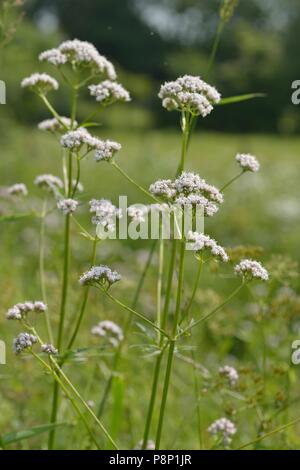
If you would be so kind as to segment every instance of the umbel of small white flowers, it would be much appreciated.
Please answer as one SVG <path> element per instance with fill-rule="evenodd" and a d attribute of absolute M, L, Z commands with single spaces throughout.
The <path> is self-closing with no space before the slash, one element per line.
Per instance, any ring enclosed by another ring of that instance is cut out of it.
<path fill-rule="evenodd" d="M 63 147 L 73 151 L 80 151 L 85 145 L 86 149 L 86 154 L 92 151 L 95 151 L 95 161 L 110 160 L 114 156 L 116 152 L 120 151 L 122 147 L 120 143 L 109 140 L 104 141 L 97 138 L 93 136 L 84 128 L 78 128 L 78 129 L 70 131 L 61 136 L 61 144 Z"/>
<path fill-rule="evenodd" d="M 41 351 L 49 355 L 56 355 L 58 354 L 58 350 L 51 344 L 42 344 L 41 347 Z"/>
<path fill-rule="evenodd" d="M 39 187 L 43 189 L 45 189 L 51 192 L 55 192 L 56 194 L 57 190 L 59 190 L 63 188 L 63 184 L 62 180 L 58 177 L 51 174 L 43 174 L 37 176 L 34 181 L 34 184 Z"/>
<path fill-rule="evenodd" d="M 253 172 L 258 172 L 260 168 L 260 164 L 255 156 L 248 154 L 237 154 L 236 156 L 236 160 L 244 172 L 248 171 Z"/>
<path fill-rule="evenodd" d="M 105 80 L 97 85 L 91 85 L 88 87 L 91 95 L 95 97 L 97 102 L 101 103 L 103 106 L 107 106 L 116 102 L 127 102 L 131 101 L 130 95 L 128 91 L 120 84 L 109 80 Z"/>
<path fill-rule="evenodd" d="M 67 128 L 76 128 L 78 125 L 78 121 L 74 120 L 73 124 L 71 119 L 67 117 L 61 116 L 59 121 L 57 118 L 48 119 L 41 121 L 38 125 L 38 129 L 43 131 L 47 131 L 52 133 L 59 132 L 64 132 L 66 127 Z"/>
<path fill-rule="evenodd" d="M 229 257 L 224 248 L 217 244 L 215 240 L 204 234 L 190 231 L 187 236 L 186 242 L 187 241 L 191 249 L 198 254 L 205 250 L 210 251 L 211 255 L 216 258 L 224 262 L 229 262 Z"/>
<path fill-rule="evenodd" d="M 115 225 L 116 219 L 120 219 L 122 216 L 122 211 L 111 203 L 111 201 L 104 199 L 99 200 L 93 199 L 89 202 L 90 208 L 90 213 L 96 214 L 92 218 L 92 223 L 96 225 L 100 224 L 109 231 L 113 231 L 115 229 Z"/>
<path fill-rule="evenodd" d="M 209 184 L 197 174 L 189 172 L 183 172 L 179 177 L 174 180 L 167 179 L 165 180 L 159 180 L 150 185 L 149 191 L 156 197 L 160 198 L 173 204 L 178 204 L 182 206 L 190 205 L 195 206 L 201 206 L 205 216 L 212 216 L 219 210 L 219 205 L 224 202 L 224 198 L 221 192 L 214 186 Z"/>
<path fill-rule="evenodd" d="M 27 88 L 39 94 L 46 95 L 50 91 L 54 91 L 58 90 L 59 86 L 58 81 L 49 75 L 45 73 L 39 74 L 41 73 L 35 73 L 30 76 L 22 80 L 21 85 L 22 88 Z"/>
<path fill-rule="evenodd" d="M 41 313 L 45 312 L 47 310 L 47 306 L 44 302 L 40 301 L 24 301 L 26 302 L 16 304 L 8 310 L 6 314 L 6 318 L 9 320 L 21 320 L 26 318 L 28 313 L 30 312 Z"/>
<path fill-rule="evenodd" d="M 239 378 L 239 375 L 236 369 L 230 366 L 226 365 L 224 366 L 219 368 L 219 374 L 222 376 L 226 377 L 230 385 L 230 386 L 234 387 L 237 383 Z"/>
<path fill-rule="evenodd" d="M 222 439 L 224 447 L 228 447 L 232 440 L 232 436 L 237 432 L 237 430 L 235 426 L 231 421 L 226 418 L 220 418 L 214 422 L 209 426 L 208 431 L 211 435 L 215 436 L 220 439 Z"/>
<path fill-rule="evenodd" d="M 121 280 L 121 275 L 117 272 L 111 270 L 108 266 L 102 265 L 98 265 L 100 266 L 95 266 L 86 272 L 81 276 L 79 281 L 81 285 L 85 286 L 90 285 L 98 285 L 105 288 L 109 288 L 113 284 Z"/>
<path fill-rule="evenodd" d="M 246 280 L 250 280 L 257 279 L 265 281 L 269 281 L 269 275 L 268 271 L 264 268 L 260 262 L 253 260 L 247 259 L 245 259 L 235 266 L 235 273 L 240 276 L 241 276 Z"/>
<path fill-rule="evenodd" d="M 25 333 L 20 333 L 13 341 L 13 348 L 15 353 L 18 354 L 22 353 L 23 351 L 27 349 L 31 349 L 34 344 L 38 342 L 38 338 L 34 335 L 24 332 Z"/>
<path fill-rule="evenodd" d="M 122 340 L 123 342 L 124 336 L 123 331 L 117 324 L 113 322 L 108 320 L 105 320 L 100 322 L 95 326 L 91 328 L 91 334 L 97 336 L 102 337 L 106 337 L 110 343 L 113 347 L 117 347 Z"/>
<path fill-rule="evenodd" d="M 217 90 L 197 76 L 184 75 L 184 76 L 178 78 L 174 81 L 168 82 L 162 85 L 158 95 L 162 102 L 163 107 L 170 111 L 176 110 L 177 111 L 190 113 L 195 116 L 200 116 L 205 117 L 212 112 L 214 104 L 220 103 L 221 95 Z"/>
<path fill-rule="evenodd" d="M 9 195 L 16 196 L 27 196 L 28 194 L 28 190 L 25 184 L 23 183 L 17 183 L 7 188 L 7 192 Z"/>
<path fill-rule="evenodd" d="M 103 78 L 107 78 L 111 80 L 116 80 L 116 73 L 113 64 L 97 51 L 94 45 L 88 42 L 75 39 L 73 40 L 68 40 L 60 44 L 59 48 L 55 48 L 42 52 L 39 57 L 40 61 L 47 62 L 57 67 L 67 64 L 71 65 L 74 70 L 87 70 L 94 75 L 99 75 Z"/>
<path fill-rule="evenodd" d="M 58 209 L 62 211 L 64 215 L 66 215 L 71 214 L 75 212 L 78 206 L 78 201 L 77 201 L 73 199 L 70 198 L 66 199 L 62 199 L 58 201 L 57 205 Z"/>

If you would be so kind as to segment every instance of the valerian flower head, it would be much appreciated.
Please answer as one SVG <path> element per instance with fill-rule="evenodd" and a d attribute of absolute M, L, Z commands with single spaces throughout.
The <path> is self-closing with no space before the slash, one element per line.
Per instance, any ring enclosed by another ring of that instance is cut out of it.
<path fill-rule="evenodd" d="M 209 184 L 202 178 L 197 174 L 190 172 L 183 172 L 174 182 L 174 186 L 177 193 L 182 193 L 186 194 L 195 193 L 200 193 L 210 200 L 219 204 L 223 204 L 224 200 L 223 196 L 220 192 L 215 186 Z"/>
<path fill-rule="evenodd" d="M 58 48 L 54 48 L 41 52 L 39 56 L 39 60 L 42 62 L 48 62 L 48 63 L 58 67 L 58 66 L 63 65 L 67 63 L 68 59 L 67 55 L 63 54 Z"/>
<path fill-rule="evenodd" d="M 202 209 L 204 216 L 210 217 L 214 215 L 218 212 L 218 206 L 210 201 L 205 197 L 201 195 L 195 194 L 191 193 L 193 194 L 187 195 L 188 196 L 182 195 L 178 196 L 175 200 L 175 203 L 183 207 L 187 206 L 200 207 Z"/>
<path fill-rule="evenodd" d="M 128 207 L 127 212 L 129 217 L 135 222 L 141 223 L 145 222 L 145 219 L 150 209 L 150 208 L 144 205 L 138 204 L 140 205 L 132 205 Z"/>
<path fill-rule="evenodd" d="M 265 281 L 269 281 L 269 276 L 268 271 L 264 268 L 260 262 L 253 260 L 247 259 L 245 259 L 235 266 L 235 273 L 240 276 L 247 280 L 258 279 Z"/>
<path fill-rule="evenodd" d="M 236 160 L 242 169 L 243 171 L 258 172 L 260 168 L 260 164 L 255 156 L 253 156 L 249 154 L 237 154 L 236 156 Z"/>
<path fill-rule="evenodd" d="M 13 341 L 13 348 L 15 353 L 18 354 L 22 353 L 23 351 L 27 349 L 31 349 L 34 344 L 37 343 L 38 340 L 36 336 L 26 332 L 24 333 L 20 333 Z"/>
<path fill-rule="evenodd" d="M 62 199 L 58 201 L 57 205 L 58 209 L 62 211 L 64 215 L 66 215 L 71 214 L 75 212 L 78 206 L 78 201 L 77 201 L 73 199 L 70 198 L 66 199 Z"/>
<path fill-rule="evenodd" d="M 119 273 L 115 271 L 112 271 L 109 267 L 104 265 L 95 266 L 81 276 L 79 281 L 81 285 L 100 285 L 103 287 L 109 287 L 113 284 L 119 281 L 121 277 Z"/>
<path fill-rule="evenodd" d="M 214 422 L 209 426 L 208 431 L 211 435 L 215 436 L 223 440 L 223 443 L 226 448 L 232 441 L 232 437 L 237 431 L 237 430 L 235 426 L 231 421 L 226 418 L 220 418 Z"/>
<path fill-rule="evenodd" d="M 6 314 L 6 318 L 10 320 L 18 320 L 25 319 L 27 315 L 29 312 L 42 313 L 46 311 L 47 310 L 47 306 L 44 302 L 40 301 L 26 301 L 22 303 L 18 303 L 8 310 Z"/>
<path fill-rule="evenodd" d="M 93 74 L 102 76 L 111 80 L 116 80 L 116 73 L 114 67 L 111 62 L 107 60 L 104 56 L 100 54 L 93 44 L 85 41 L 81 41 L 77 39 L 72 40 L 68 40 L 62 43 L 58 48 L 59 52 L 66 57 L 66 62 L 70 63 L 74 69 L 84 69 L 88 68 Z M 53 62 L 53 58 L 56 53 L 48 53 L 48 62 L 49 60 L 49 56 L 52 57 L 52 64 Z M 59 63 L 61 56 L 57 56 Z M 61 65 L 60 63 L 53 65 Z"/>
<path fill-rule="evenodd" d="M 122 218 L 122 211 L 114 205 L 109 200 L 105 199 L 98 200 L 93 199 L 89 202 L 90 208 L 90 212 L 95 214 L 92 219 L 92 223 L 96 225 L 100 224 L 105 228 L 106 228 L 110 231 L 114 231 L 116 224 L 116 219 Z"/>
<path fill-rule="evenodd" d="M 70 130 L 72 126 L 72 121 L 70 118 L 62 116 L 59 121 L 57 118 L 48 119 L 44 120 L 38 124 L 38 129 L 44 131 L 53 132 L 51 133 L 65 131 L 65 127 L 70 128 Z M 73 125 L 76 128 L 79 124 L 75 121 L 74 120 Z"/>
<path fill-rule="evenodd" d="M 128 102 L 131 100 L 129 92 L 120 84 L 110 80 L 105 80 L 97 85 L 93 84 L 88 87 L 91 95 L 95 97 L 96 101 L 106 106 L 112 104 L 116 102 Z"/>
<path fill-rule="evenodd" d="M 200 115 L 205 118 L 213 109 L 213 105 L 219 103 L 221 97 L 219 93 L 215 88 L 203 81 L 200 77 L 196 76 L 185 75 L 176 79 L 175 81 L 167 82 L 163 85 L 162 85 L 158 96 L 162 99 L 162 104 L 167 110 L 172 111 L 174 110 L 182 112 L 188 112 L 196 116 Z"/>
<path fill-rule="evenodd" d="M 230 366 L 226 365 L 224 366 L 219 368 L 219 374 L 222 376 L 226 377 L 229 382 L 230 386 L 234 387 L 237 384 L 239 377 L 237 370 Z"/>
<path fill-rule="evenodd" d="M 58 189 L 59 190 L 63 188 L 63 184 L 62 180 L 58 177 L 50 174 L 41 174 L 43 175 L 39 175 L 35 178 L 34 183 L 35 185 L 42 189 L 45 189 L 51 192 L 56 193 Z"/>
<path fill-rule="evenodd" d="M 97 147 L 95 154 L 95 159 L 97 162 L 102 161 L 107 161 L 111 160 L 114 156 L 116 152 L 120 151 L 122 147 L 120 143 L 114 141 L 108 140 L 104 141 L 99 141 L 99 145 Z"/>
<path fill-rule="evenodd" d="M 106 337 L 113 346 L 114 347 L 118 347 L 119 343 L 123 341 L 124 337 L 123 331 L 118 325 L 113 322 L 108 320 L 105 320 L 100 322 L 95 326 L 91 329 L 91 333 L 96 336 L 105 337 Z"/>
<path fill-rule="evenodd" d="M 56 79 L 47 74 L 43 73 L 42 74 L 38 73 L 35 73 L 30 76 L 22 80 L 21 84 L 22 88 L 28 88 L 33 91 L 39 94 L 45 94 L 49 92 L 49 91 L 58 90 L 59 85 Z"/>
<path fill-rule="evenodd" d="M 21 183 L 17 183 L 7 188 L 7 191 L 9 195 L 16 196 L 27 196 L 28 194 L 28 190 L 25 184 Z"/>
<path fill-rule="evenodd" d="M 174 186 L 174 184 L 171 179 L 167 179 L 163 180 L 159 180 L 150 185 L 149 190 L 153 195 L 168 200 L 174 198 L 176 194 L 176 190 Z"/>
<path fill-rule="evenodd" d="M 41 347 L 41 351 L 49 355 L 56 355 L 58 354 L 58 350 L 51 344 L 42 344 Z"/>
<path fill-rule="evenodd" d="M 77 129 L 66 132 L 68 133 L 63 134 L 60 141 L 62 146 L 68 149 L 73 150 L 79 150 L 82 146 L 88 142 L 89 142 L 92 137 L 88 131 L 84 128 L 81 127 Z"/>
<path fill-rule="evenodd" d="M 220 16 L 223 22 L 228 22 L 232 17 L 237 6 L 238 6 L 239 0 L 223 0 L 220 10 Z"/>
<path fill-rule="evenodd" d="M 189 247 L 195 252 L 199 254 L 201 252 L 205 250 L 209 250 L 213 257 L 217 258 L 224 262 L 229 262 L 229 257 L 224 248 L 217 244 L 215 240 L 204 234 L 190 231 L 187 236 L 187 242 L 189 243 Z"/>

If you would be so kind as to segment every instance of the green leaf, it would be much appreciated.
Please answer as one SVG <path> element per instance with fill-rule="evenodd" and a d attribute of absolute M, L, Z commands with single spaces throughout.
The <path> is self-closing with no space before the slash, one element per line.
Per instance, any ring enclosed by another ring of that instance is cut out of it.
<path fill-rule="evenodd" d="M 87 122 L 89 123 L 85 123 L 80 126 L 82 127 L 86 127 L 84 128 L 93 127 L 101 127 L 102 125 L 102 124 L 95 122 Z"/>
<path fill-rule="evenodd" d="M 110 427 L 110 432 L 111 436 L 115 439 L 117 437 L 123 417 L 124 396 L 125 386 L 123 377 L 120 375 L 118 375 L 113 377 L 112 392 L 112 402 L 113 402 L 111 418 Z M 112 447 L 109 443 L 109 449 Z"/>
<path fill-rule="evenodd" d="M 32 213 L 28 213 L 24 214 L 13 214 L 0 216 L 0 223 L 3 222 L 11 222 L 16 221 L 20 219 L 31 217 L 34 217 L 34 214 Z"/>
<path fill-rule="evenodd" d="M 251 100 L 257 98 L 262 98 L 267 96 L 266 94 L 262 93 L 252 93 L 250 94 L 239 95 L 235 96 L 226 98 L 221 99 L 221 100 L 218 104 L 218 105 L 222 105 L 233 104 L 245 101 Z"/>
<path fill-rule="evenodd" d="M 51 423 L 53 424 L 48 424 L 37 426 L 27 429 L 6 434 L 1 436 L 0 439 L 1 446 L 4 447 L 12 444 L 38 435 L 43 433 L 48 432 L 55 428 L 68 425 L 68 423 Z"/>

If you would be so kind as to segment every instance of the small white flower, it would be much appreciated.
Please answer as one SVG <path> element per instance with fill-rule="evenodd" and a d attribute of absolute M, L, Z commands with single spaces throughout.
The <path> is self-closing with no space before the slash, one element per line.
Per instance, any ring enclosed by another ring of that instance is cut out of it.
<path fill-rule="evenodd" d="M 31 349 L 32 346 L 38 341 L 37 337 L 31 334 L 24 332 L 26 333 L 21 333 L 14 339 L 13 344 L 14 353 L 19 354 L 22 352 L 26 349 Z"/>
<path fill-rule="evenodd" d="M 196 252 L 199 253 L 204 250 L 209 250 L 213 256 L 220 259 L 224 262 L 229 262 L 229 257 L 224 248 L 217 244 L 215 240 L 204 234 L 190 231 L 187 236 L 187 240 L 190 244 L 191 249 Z"/>
<path fill-rule="evenodd" d="M 71 150 L 75 150 L 76 149 L 78 150 L 92 138 L 92 137 L 89 133 L 85 128 L 77 128 L 79 129 L 69 131 L 63 135 L 62 134 L 61 141 L 60 141 L 62 146 Z"/>
<path fill-rule="evenodd" d="M 191 194 L 187 196 L 182 195 L 178 197 L 175 199 L 175 203 L 181 206 L 188 206 L 190 205 L 194 207 L 196 206 L 200 207 L 203 211 L 204 216 L 206 216 L 210 217 L 216 214 L 217 213 L 219 209 L 217 205 L 211 202 L 205 197 L 201 195 L 195 194 L 191 193 L 193 194 Z"/>
<path fill-rule="evenodd" d="M 235 426 L 231 421 L 226 418 L 220 418 L 213 423 L 209 426 L 208 431 L 211 435 L 216 436 L 223 439 L 223 443 L 226 448 L 232 441 L 232 437 L 237 431 L 237 430 Z"/>
<path fill-rule="evenodd" d="M 56 79 L 55 79 L 49 75 L 44 73 L 40 74 L 41 73 L 35 73 L 30 76 L 22 80 L 21 85 L 24 88 L 28 88 L 35 92 L 40 93 L 46 94 L 48 92 L 54 90 L 58 90 L 59 86 L 59 85 Z"/>
<path fill-rule="evenodd" d="M 221 376 L 225 376 L 228 380 L 231 386 L 235 386 L 238 381 L 239 377 L 237 370 L 230 366 L 226 365 L 224 366 L 219 368 L 219 373 Z"/>
<path fill-rule="evenodd" d="M 56 48 L 52 48 L 54 49 L 47 50 L 39 54 L 39 60 L 43 62 L 47 62 L 55 66 L 65 65 L 68 59 L 66 55 L 62 53 L 59 49 Z"/>
<path fill-rule="evenodd" d="M 42 344 L 41 347 L 41 351 L 47 353 L 49 355 L 55 355 L 59 352 L 58 351 L 52 344 Z"/>
<path fill-rule="evenodd" d="M 94 74 L 99 74 L 111 80 L 116 80 L 116 73 L 113 65 L 104 56 L 100 55 L 94 45 L 88 42 L 75 39 L 63 42 L 58 48 L 58 49 L 63 55 L 67 57 L 67 61 L 74 67 L 79 68 L 90 68 Z"/>
<path fill-rule="evenodd" d="M 97 102 L 99 102 L 104 105 L 108 105 L 118 101 L 123 102 L 128 102 L 131 100 L 129 92 L 120 84 L 109 80 L 105 80 L 97 85 L 91 85 L 88 87 L 91 95 L 95 97 Z"/>
<path fill-rule="evenodd" d="M 209 184 L 202 178 L 197 174 L 190 172 L 183 172 L 174 182 L 174 186 L 177 193 L 182 193 L 186 194 L 195 193 L 200 193 L 204 196 L 211 201 L 221 204 L 224 202 L 224 197 L 216 187 Z"/>
<path fill-rule="evenodd" d="M 65 125 L 68 129 L 72 127 L 72 120 L 70 118 L 62 116 L 59 121 L 57 118 L 48 119 L 44 120 L 38 124 L 38 129 L 43 131 L 56 132 L 60 132 L 65 130 Z M 77 127 L 78 123 L 74 120 L 73 127 Z M 64 126 L 62 124 L 63 122 Z"/>
<path fill-rule="evenodd" d="M 91 329 L 91 333 L 96 336 L 105 337 L 107 337 L 109 341 L 113 346 L 113 347 L 117 347 L 121 341 L 123 341 L 124 338 L 123 331 L 118 325 L 113 322 L 108 320 L 105 320 L 100 322 L 95 326 Z"/>
<path fill-rule="evenodd" d="M 58 177 L 50 174 L 43 174 L 37 176 L 34 181 L 34 184 L 40 188 L 45 189 L 54 193 L 63 188 L 63 184 L 62 180 Z"/>
<path fill-rule="evenodd" d="M 17 183 L 7 188 L 8 194 L 15 196 L 27 196 L 28 194 L 28 190 L 25 184 L 21 183 Z"/>
<path fill-rule="evenodd" d="M 47 310 L 47 306 L 44 302 L 40 301 L 26 301 L 22 303 L 18 303 L 8 310 L 6 314 L 6 318 L 9 320 L 20 320 L 26 318 L 26 317 L 29 312 L 42 313 L 46 311 Z"/>
<path fill-rule="evenodd" d="M 57 205 L 58 209 L 62 211 L 64 215 L 71 214 L 75 212 L 78 206 L 78 201 L 77 201 L 73 199 L 69 198 L 67 199 L 62 199 L 58 201 Z"/>
<path fill-rule="evenodd" d="M 268 281 L 269 280 L 269 276 L 268 271 L 264 268 L 260 262 L 253 260 L 247 259 L 245 259 L 235 266 L 235 273 L 245 278 L 250 280 L 255 279 L 259 279 L 264 281 Z"/>
<path fill-rule="evenodd" d="M 170 199 L 174 198 L 176 194 L 176 190 L 174 186 L 174 184 L 171 179 L 166 179 L 164 180 L 159 180 L 150 185 L 149 190 L 153 195 L 161 198 Z"/>
<path fill-rule="evenodd" d="M 213 109 L 213 105 L 219 103 L 221 97 L 218 91 L 213 87 L 205 82 L 200 77 L 194 76 L 186 75 L 176 79 L 175 81 L 167 82 L 163 85 L 162 85 L 158 96 L 162 99 L 162 104 L 167 110 L 171 111 L 175 110 L 189 112 L 194 115 L 200 115 L 205 118 Z"/>
<path fill-rule="evenodd" d="M 110 231 L 114 231 L 116 224 L 116 219 L 122 218 L 122 211 L 112 204 L 111 201 L 104 199 L 99 200 L 93 199 L 89 202 L 90 208 L 90 212 L 96 214 L 92 219 L 92 223 L 96 225 L 100 224 L 101 225 L 106 228 Z"/>
<path fill-rule="evenodd" d="M 111 140 L 108 140 L 104 141 L 99 141 L 95 154 L 95 159 L 97 162 L 100 161 L 105 160 L 103 161 L 108 161 L 113 158 L 116 152 L 120 151 L 122 147 L 118 142 L 110 141 Z"/>
<path fill-rule="evenodd" d="M 81 276 L 79 281 L 81 285 L 88 285 L 99 284 L 105 287 L 110 286 L 115 283 L 119 281 L 121 278 L 120 274 L 115 271 L 112 271 L 109 267 L 104 265 L 95 266 Z"/>
<path fill-rule="evenodd" d="M 237 154 L 236 159 L 240 166 L 243 170 L 244 171 L 258 172 L 260 168 L 260 164 L 255 156 L 253 156 L 249 154 Z"/>
<path fill-rule="evenodd" d="M 145 222 L 145 218 L 147 215 L 149 211 L 149 207 L 142 205 L 132 205 L 128 207 L 127 211 L 128 215 L 132 220 L 136 222 L 141 223 Z"/>
<path fill-rule="evenodd" d="M 74 179 L 72 181 L 72 189 L 75 189 L 76 186 L 76 190 L 80 193 L 84 192 L 84 187 L 82 183 Z"/>

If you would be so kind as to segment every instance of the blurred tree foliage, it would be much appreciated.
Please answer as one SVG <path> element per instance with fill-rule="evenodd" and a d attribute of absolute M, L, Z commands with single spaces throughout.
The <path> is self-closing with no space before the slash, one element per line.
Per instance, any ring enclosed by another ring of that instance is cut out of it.
<path fill-rule="evenodd" d="M 198 74 L 208 79 L 218 87 L 224 96 L 252 92 L 267 92 L 267 98 L 217 109 L 212 116 L 201 123 L 204 127 L 232 131 L 247 131 L 294 132 L 300 130 L 300 115 L 297 107 L 291 104 L 291 82 L 300 78 L 300 57 L 298 50 L 300 39 L 300 0 L 240 0 L 233 18 L 226 24 L 217 55 L 217 60 L 211 76 L 207 77 L 208 61 L 220 17 L 221 0 L 87 0 L 27 0 L 25 4 L 28 19 L 40 28 L 32 49 L 42 50 L 46 44 L 53 46 L 60 37 L 75 37 L 93 42 L 100 51 L 119 64 L 120 78 L 131 91 L 134 99 L 131 109 L 148 109 L 149 116 L 141 121 L 147 125 L 161 126 L 175 123 L 174 114 L 162 111 L 157 95 L 160 83 L 184 73 Z M 23 36 L 23 47 L 29 46 Z M 27 33 L 34 36 L 27 24 Z"/>

